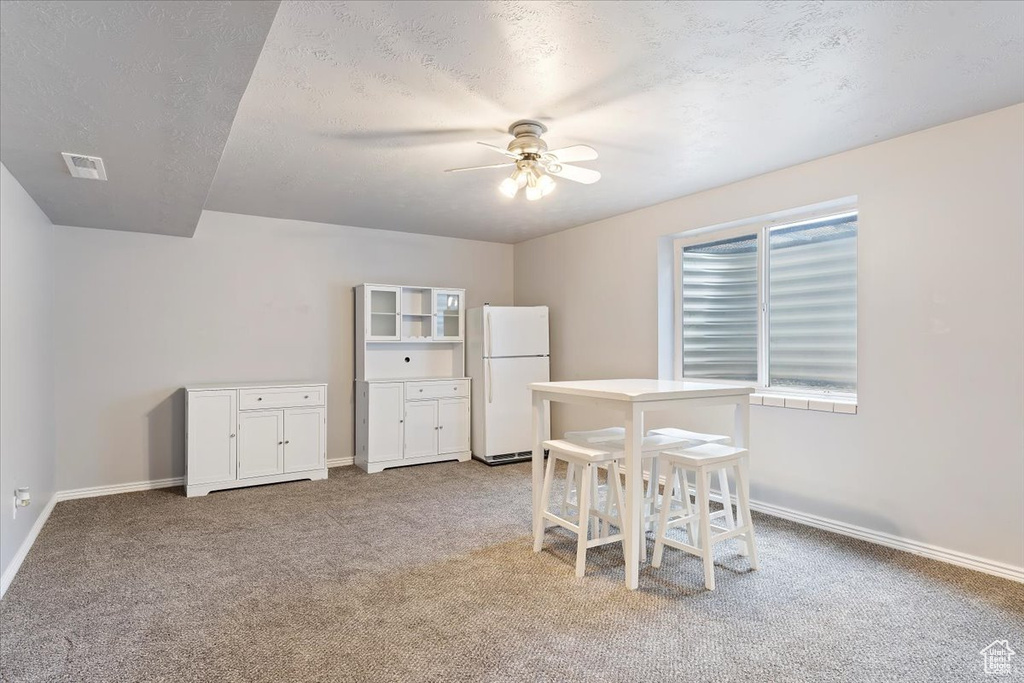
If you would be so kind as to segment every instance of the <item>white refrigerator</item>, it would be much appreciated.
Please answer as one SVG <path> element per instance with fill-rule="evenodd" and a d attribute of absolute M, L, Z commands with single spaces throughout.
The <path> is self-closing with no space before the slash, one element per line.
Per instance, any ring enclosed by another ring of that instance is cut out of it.
<path fill-rule="evenodd" d="M 467 364 L 472 382 L 471 446 L 473 457 L 490 465 L 510 463 L 530 459 L 532 452 L 532 397 L 528 385 L 533 382 L 549 381 L 548 307 L 544 306 L 530 307 L 485 306 L 467 311 Z"/>

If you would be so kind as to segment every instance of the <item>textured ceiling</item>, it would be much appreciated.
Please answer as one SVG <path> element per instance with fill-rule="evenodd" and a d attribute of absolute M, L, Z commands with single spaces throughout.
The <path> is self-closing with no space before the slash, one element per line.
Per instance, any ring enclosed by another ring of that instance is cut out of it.
<path fill-rule="evenodd" d="M 239 103 L 277 9 L 278 2 L 0 2 L 0 159 L 55 224 L 191 236 L 197 224 Z M 73 180 L 59 154 L 63 151 L 104 157 L 109 181 Z"/>
<path fill-rule="evenodd" d="M 1024 101 L 1024 2 L 355 2 L 201 2 L 5 2 L 0 2 L 0 158 L 55 223 L 191 236 L 202 208 L 369 227 L 516 242 L 865 144 Z M 504 169 L 444 175 L 445 168 L 502 162 L 502 157 L 472 143 L 476 140 L 505 145 L 507 124 L 525 116 L 545 120 L 551 147 L 585 142 L 599 149 L 600 160 L 579 164 L 600 170 L 604 179 L 590 187 L 559 180 L 557 192 L 537 202 L 505 199 L 496 190 Z M 106 160 L 109 182 L 73 180 L 58 155 L 62 151 L 98 155 Z"/>
<path fill-rule="evenodd" d="M 279 11 L 233 125 L 206 207 L 216 210 L 511 242 L 563 229 L 836 152 L 1024 101 L 1024 4 L 1017 2 L 673 2 L 427 2 L 359 3 L 284 2 Z M 497 131 L 521 117 L 545 117 L 550 145 L 593 144 L 602 158 L 582 164 L 602 171 L 604 178 L 591 187 L 560 181 L 554 194 L 534 203 L 503 198 L 496 190 L 504 169 L 445 175 L 444 168 L 501 162 L 502 157 L 473 143 L 476 139 L 502 145 L 510 138 Z"/>

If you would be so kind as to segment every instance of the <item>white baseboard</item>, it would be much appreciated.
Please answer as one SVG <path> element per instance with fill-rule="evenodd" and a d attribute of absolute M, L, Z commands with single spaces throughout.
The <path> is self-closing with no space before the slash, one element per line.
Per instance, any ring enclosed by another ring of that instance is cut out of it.
<path fill-rule="evenodd" d="M 1024 584 L 1024 568 L 975 556 L 929 544 L 807 513 L 750 499 L 751 510 L 797 523 L 899 550 L 1014 581 Z M 721 503 L 723 498 L 719 492 L 710 491 L 710 499 Z M 660 475 L 659 482 L 663 488 L 666 483 L 666 476 Z M 690 494 L 696 496 L 695 486 L 689 485 Z M 736 504 L 736 495 L 731 495 L 732 504 Z M 620 467 L 620 472 L 625 473 L 624 467 Z"/>
<path fill-rule="evenodd" d="M 1024 568 L 983 558 L 917 541 L 814 515 L 799 512 L 791 509 L 751 500 L 750 506 L 752 510 L 812 527 L 896 549 L 1014 581 L 1024 583 Z"/>
<path fill-rule="evenodd" d="M 184 476 L 164 479 L 143 481 L 106 486 L 100 486 L 60 491 L 55 494 L 55 498 L 59 501 L 102 496 L 180 486 L 185 485 Z M 330 459 L 326 460 L 328 468 L 351 465 L 355 463 L 352 456 L 346 458 Z"/>
<path fill-rule="evenodd" d="M 59 501 L 78 499 L 157 489 L 174 487 L 184 485 L 184 477 L 175 477 L 164 479 L 143 481 L 106 486 L 101 486 L 59 491 L 54 497 Z"/>
<path fill-rule="evenodd" d="M 779 506 L 758 501 L 751 499 L 750 504 L 751 510 L 804 525 L 891 548 L 1018 582 L 1024 583 L 1024 568 L 983 558 L 925 543 L 819 516 L 805 513 Z M 722 495 L 717 492 L 710 492 L 710 498 L 718 502 L 722 502 Z M 691 484 L 690 489 L 691 494 L 696 495 L 695 489 Z M 731 501 L 736 505 L 736 498 L 734 494 Z M 665 480 L 663 475 L 660 480 L 664 486 Z"/>
<path fill-rule="evenodd" d="M 58 494 L 53 494 L 32 526 L 29 532 L 11 561 L 9 565 L 0 578 L 0 599 L 5 594 L 38 535 L 48 519 L 58 500 Z"/>

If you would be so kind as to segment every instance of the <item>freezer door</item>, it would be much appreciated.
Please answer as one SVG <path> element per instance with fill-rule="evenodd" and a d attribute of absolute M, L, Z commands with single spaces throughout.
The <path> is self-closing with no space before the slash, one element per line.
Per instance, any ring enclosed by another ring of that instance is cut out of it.
<path fill-rule="evenodd" d="M 484 406 L 485 410 L 485 456 L 532 450 L 532 394 L 528 387 L 529 383 L 549 381 L 548 357 L 490 358 L 485 360 Z"/>
<path fill-rule="evenodd" d="M 529 307 L 488 307 L 483 308 L 485 332 L 483 356 L 492 358 L 526 356 L 548 356 L 548 310 L 547 306 Z"/>

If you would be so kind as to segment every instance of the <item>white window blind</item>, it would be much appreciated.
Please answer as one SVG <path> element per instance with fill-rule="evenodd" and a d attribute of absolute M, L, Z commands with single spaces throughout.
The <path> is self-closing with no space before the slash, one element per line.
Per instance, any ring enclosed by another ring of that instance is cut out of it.
<path fill-rule="evenodd" d="M 767 301 L 768 305 L 768 386 L 810 388 L 827 391 L 852 393 L 856 391 L 856 300 L 857 215 L 847 215 L 801 225 L 769 229 Z"/>
<path fill-rule="evenodd" d="M 684 247 L 682 258 L 682 345 L 684 377 L 747 380 L 757 380 L 758 332 L 758 282 L 757 235 L 710 242 Z"/>

